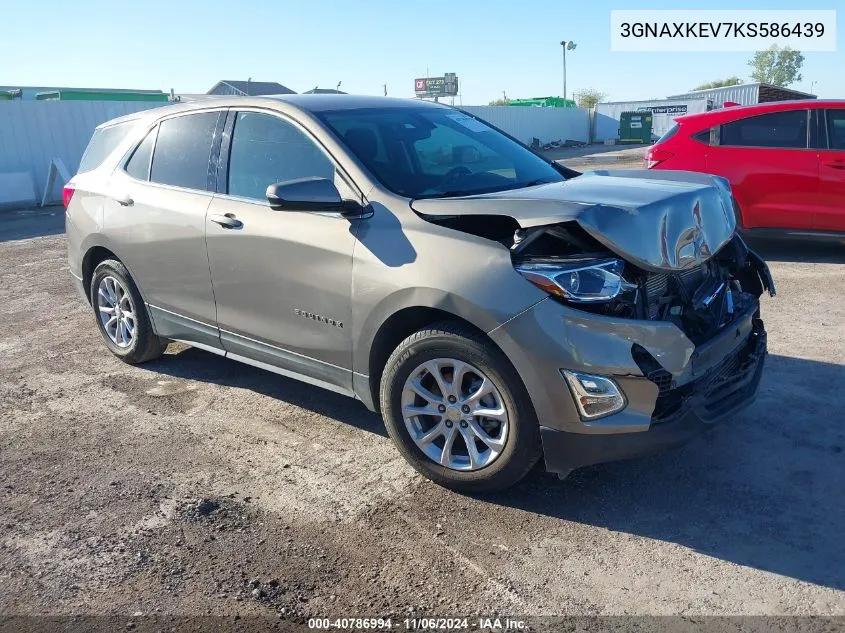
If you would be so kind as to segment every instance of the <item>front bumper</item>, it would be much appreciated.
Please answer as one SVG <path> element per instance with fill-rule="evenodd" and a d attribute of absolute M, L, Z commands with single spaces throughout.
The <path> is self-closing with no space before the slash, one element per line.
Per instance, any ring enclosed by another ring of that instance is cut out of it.
<path fill-rule="evenodd" d="M 766 353 L 766 337 L 756 300 L 747 302 L 744 309 L 712 339 L 697 346 L 672 323 L 611 318 L 574 310 L 548 299 L 489 333 L 510 359 L 523 380 L 539 421 L 547 469 L 561 474 L 585 465 L 638 456 L 682 444 L 698 433 L 751 403 L 756 394 Z M 628 405 L 621 412 L 586 422 L 579 416 L 571 393 L 560 376 L 561 368 L 613 377 L 625 394 Z"/>
<path fill-rule="evenodd" d="M 650 426 L 646 431 L 634 433 L 594 434 L 575 433 L 541 426 L 541 435 L 547 471 L 564 474 L 574 469 L 593 464 L 642 456 L 682 445 L 697 435 L 753 403 L 757 394 L 767 353 L 765 330 L 759 320 L 745 344 L 705 375 L 678 389 L 667 390 L 658 397 Z"/>

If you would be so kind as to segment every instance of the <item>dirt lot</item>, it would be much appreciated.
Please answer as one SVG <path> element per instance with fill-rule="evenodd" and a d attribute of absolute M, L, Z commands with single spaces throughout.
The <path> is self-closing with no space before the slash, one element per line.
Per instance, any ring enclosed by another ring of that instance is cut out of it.
<path fill-rule="evenodd" d="M 473 499 L 438 488 L 414 473 L 395 452 L 378 418 L 354 401 L 190 348 L 171 346 L 163 359 L 141 367 L 126 366 L 111 356 L 100 340 L 90 309 L 74 294 L 67 272 L 60 212 L 0 215 L 0 614 L 278 614 L 286 616 L 444 614 L 845 614 L 845 308 L 845 246 L 768 249 L 780 294 L 763 300 L 771 352 L 759 399 L 752 408 L 679 451 L 636 461 L 584 469 L 563 482 L 538 470 L 507 495 Z"/>
<path fill-rule="evenodd" d="M 548 159 L 554 160 L 571 168 L 583 172 L 593 170 L 618 169 L 643 169 L 644 155 L 649 146 L 639 145 L 600 145 L 595 144 L 582 147 L 564 148 L 543 152 Z"/>

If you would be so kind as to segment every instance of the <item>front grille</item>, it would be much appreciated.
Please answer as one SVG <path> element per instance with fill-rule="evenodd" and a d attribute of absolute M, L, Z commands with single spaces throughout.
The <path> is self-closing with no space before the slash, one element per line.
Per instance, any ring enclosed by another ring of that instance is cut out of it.
<path fill-rule="evenodd" d="M 694 401 L 700 415 L 706 419 L 718 417 L 735 406 L 745 397 L 749 387 L 759 369 L 762 358 L 766 353 L 766 334 L 762 327 L 759 321 L 745 345 L 738 349 L 703 376 L 678 388 L 665 390 L 663 386 L 666 382 L 653 380 L 650 372 L 645 375 L 658 384 L 660 391 L 651 420 L 654 424 L 666 421 L 681 409 L 686 401 Z"/>
<path fill-rule="evenodd" d="M 664 273 L 649 273 L 646 279 L 645 287 L 646 291 L 648 316 L 652 320 L 663 317 L 662 308 L 666 305 L 672 303 L 677 296 L 678 291 L 677 284 L 681 285 L 688 296 L 692 296 L 701 284 L 709 274 L 708 266 L 700 266 L 690 269 L 668 274 Z"/>

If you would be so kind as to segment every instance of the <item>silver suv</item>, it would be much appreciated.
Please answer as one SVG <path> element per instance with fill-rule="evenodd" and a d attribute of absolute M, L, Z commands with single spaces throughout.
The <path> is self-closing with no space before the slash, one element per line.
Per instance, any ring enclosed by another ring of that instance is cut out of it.
<path fill-rule="evenodd" d="M 412 467 L 439 484 L 467 492 L 500 489 L 520 480 L 542 455 L 548 470 L 563 475 L 580 466 L 637 455 L 681 442 L 754 400 L 766 353 L 766 335 L 759 313 L 758 296 L 774 287 L 765 263 L 736 236 L 733 202 L 727 181 L 713 176 L 681 172 L 597 172 L 582 175 L 548 161 L 480 119 L 456 109 L 420 101 L 333 95 L 293 95 L 276 98 L 230 98 L 165 107 L 111 121 L 97 128 L 76 175 L 65 189 L 70 270 L 112 354 L 131 364 L 159 357 L 169 341 L 177 341 L 359 399 L 369 409 L 381 412 L 391 438 Z"/>

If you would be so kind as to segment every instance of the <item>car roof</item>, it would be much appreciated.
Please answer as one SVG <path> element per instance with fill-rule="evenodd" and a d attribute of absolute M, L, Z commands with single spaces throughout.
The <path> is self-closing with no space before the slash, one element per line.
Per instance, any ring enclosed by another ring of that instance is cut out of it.
<path fill-rule="evenodd" d="M 389 97 L 340 94 L 293 94 L 250 97 L 244 96 L 223 96 L 211 95 L 186 102 L 176 103 L 170 105 L 152 108 L 109 120 L 99 125 L 97 129 L 134 121 L 158 119 L 175 113 L 219 107 L 239 107 L 284 106 L 280 109 L 290 109 L 313 113 L 338 110 L 405 108 L 411 109 L 426 108 L 450 108 L 450 106 L 420 99 L 410 99 Z"/>
<path fill-rule="evenodd" d="M 822 108 L 845 108 L 845 100 L 824 100 L 809 99 L 805 100 L 789 100 L 748 105 L 730 106 L 704 112 L 684 115 L 675 118 L 676 122 L 687 125 L 691 124 L 696 125 L 701 124 L 712 125 L 732 121 L 736 119 L 773 112 L 805 108 L 817 109 Z"/>

